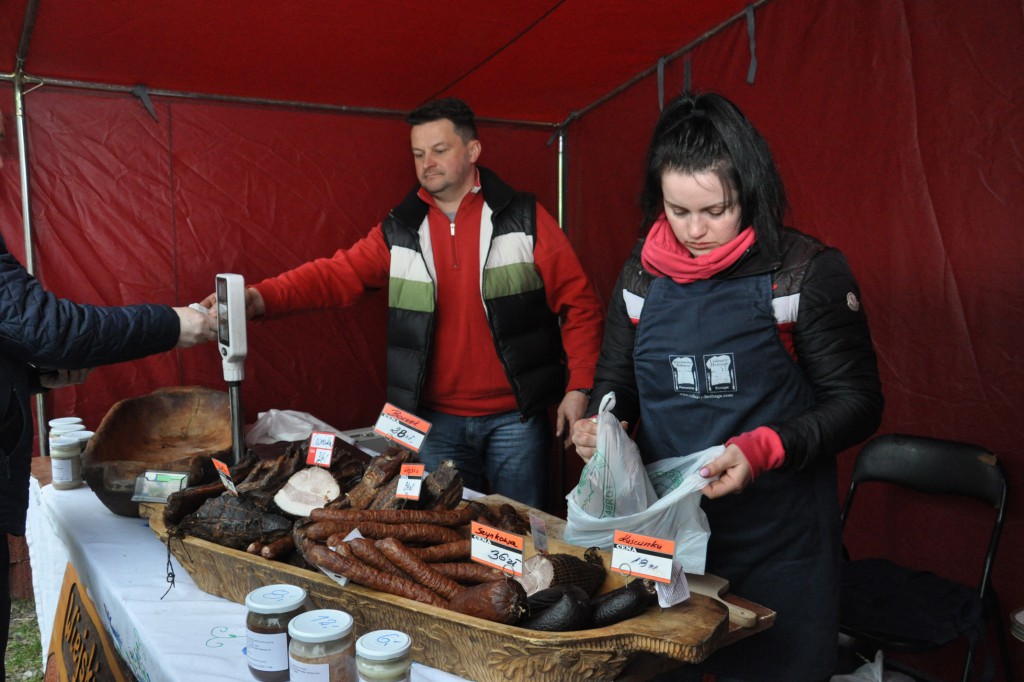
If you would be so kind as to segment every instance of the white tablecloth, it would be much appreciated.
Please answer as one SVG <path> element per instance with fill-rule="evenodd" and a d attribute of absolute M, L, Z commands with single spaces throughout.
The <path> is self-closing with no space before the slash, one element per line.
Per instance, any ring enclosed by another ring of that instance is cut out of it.
<path fill-rule="evenodd" d="M 27 532 L 36 604 L 44 655 L 48 649 L 66 563 L 73 563 L 119 653 L 140 681 L 161 682 L 215 680 L 252 681 L 244 656 L 246 607 L 200 591 L 180 564 L 171 557 L 176 585 L 167 592 L 167 549 L 150 529 L 146 520 L 118 516 L 111 513 L 87 487 L 71 490 L 56 490 L 32 478 Z M 412 679 L 417 682 L 457 682 L 463 678 L 414 663 Z"/>

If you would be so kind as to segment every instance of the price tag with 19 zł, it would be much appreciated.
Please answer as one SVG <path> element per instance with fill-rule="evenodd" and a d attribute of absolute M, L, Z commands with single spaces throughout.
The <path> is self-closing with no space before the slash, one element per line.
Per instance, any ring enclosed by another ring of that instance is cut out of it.
<path fill-rule="evenodd" d="M 471 559 L 475 561 L 513 575 L 522 576 L 524 537 L 472 521 L 471 526 Z"/>
<path fill-rule="evenodd" d="M 373 429 L 374 432 L 393 442 L 414 452 L 418 452 L 426 435 L 431 427 L 431 423 L 399 408 L 387 402 Z"/>
<path fill-rule="evenodd" d="M 215 458 L 211 458 L 211 459 L 219 475 L 222 482 L 229 492 L 237 496 L 237 490 L 232 480 L 229 467 L 223 462 Z"/>
<path fill-rule="evenodd" d="M 320 466 L 326 468 L 330 467 L 334 444 L 336 436 L 335 433 L 314 431 L 310 437 L 310 443 L 306 463 L 310 465 Z"/>
<path fill-rule="evenodd" d="M 395 495 L 395 498 L 415 500 L 419 500 L 425 467 L 423 464 L 402 464 L 400 471 L 400 476 Z"/>
<path fill-rule="evenodd" d="M 610 569 L 615 572 L 636 578 L 645 578 L 664 583 L 671 582 L 674 551 L 674 542 L 667 540 L 616 530 L 614 536 Z"/>

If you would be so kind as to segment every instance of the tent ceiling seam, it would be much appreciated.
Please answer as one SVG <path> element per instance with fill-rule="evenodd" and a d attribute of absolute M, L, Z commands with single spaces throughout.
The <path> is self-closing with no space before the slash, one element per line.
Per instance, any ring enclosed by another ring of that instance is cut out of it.
<path fill-rule="evenodd" d="M 447 91 L 483 66 L 518 41 L 553 13 L 557 9 L 564 4 L 565 0 L 559 0 L 555 4 L 522 30 L 475 65 L 440 89 L 425 101 L 432 100 L 436 98 L 442 93 Z"/>

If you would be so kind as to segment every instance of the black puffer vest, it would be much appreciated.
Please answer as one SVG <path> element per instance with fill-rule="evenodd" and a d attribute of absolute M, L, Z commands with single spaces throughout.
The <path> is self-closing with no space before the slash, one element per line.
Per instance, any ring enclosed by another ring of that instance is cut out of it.
<path fill-rule="evenodd" d="M 557 316 L 548 308 L 544 286 L 531 257 L 536 238 L 536 200 L 532 194 L 517 192 L 485 168 L 478 168 L 485 206 L 490 210 L 490 242 L 483 266 L 481 293 L 497 355 L 504 368 L 521 414 L 527 418 L 561 399 L 565 384 L 564 355 Z M 433 257 L 422 249 L 421 236 L 429 241 L 429 227 L 425 221 L 429 207 L 413 190 L 382 223 L 383 235 L 391 253 L 387 363 L 387 401 L 411 412 L 418 407 L 433 335 L 435 288 L 427 261 Z M 481 239 L 486 238 L 488 225 L 481 225 Z M 481 223 L 488 222 L 486 210 Z"/>

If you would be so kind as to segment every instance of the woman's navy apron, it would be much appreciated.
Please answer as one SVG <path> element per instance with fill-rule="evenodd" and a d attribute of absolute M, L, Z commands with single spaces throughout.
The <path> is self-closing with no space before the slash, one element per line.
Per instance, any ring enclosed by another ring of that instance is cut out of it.
<path fill-rule="evenodd" d="M 648 462 L 696 452 L 768 423 L 783 421 L 803 412 L 815 403 L 811 384 L 781 342 L 773 312 L 770 274 L 733 279 L 707 280 L 681 285 L 665 277 L 655 279 L 645 300 L 637 333 L 634 355 L 641 408 L 639 447 Z M 826 678 L 834 667 L 838 629 L 838 582 L 839 534 L 835 462 L 831 457 L 805 471 L 765 471 L 741 493 L 701 502 L 711 526 L 706 571 L 729 579 L 733 593 L 777 611 L 775 625 L 765 631 L 724 648 L 701 666 L 710 671 L 749 680 L 816 680 Z"/>

